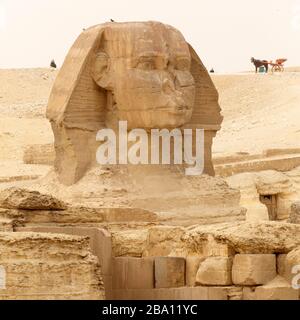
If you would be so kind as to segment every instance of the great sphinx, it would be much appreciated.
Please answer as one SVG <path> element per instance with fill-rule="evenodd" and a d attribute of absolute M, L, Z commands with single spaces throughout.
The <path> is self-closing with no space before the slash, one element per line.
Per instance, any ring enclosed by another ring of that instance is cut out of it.
<path fill-rule="evenodd" d="M 89 28 L 80 35 L 70 50 L 53 86 L 48 105 L 47 116 L 51 123 L 55 138 L 55 146 L 56 154 L 55 167 L 61 183 L 71 185 L 77 182 L 96 161 L 96 132 L 103 127 L 115 128 L 118 121 L 126 120 L 129 128 L 169 128 L 201 128 L 205 130 L 205 162 L 204 174 L 215 175 L 211 158 L 212 141 L 220 127 L 222 119 L 218 102 L 218 94 L 207 71 L 196 53 L 179 31 L 172 27 L 158 22 L 132 22 L 127 23 L 106 23 Z"/>

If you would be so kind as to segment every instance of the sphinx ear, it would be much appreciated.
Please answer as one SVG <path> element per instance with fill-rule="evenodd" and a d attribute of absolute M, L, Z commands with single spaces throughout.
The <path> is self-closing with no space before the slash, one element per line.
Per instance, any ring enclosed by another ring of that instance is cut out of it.
<path fill-rule="evenodd" d="M 92 76 L 95 82 L 101 87 L 107 90 L 112 90 L 113 86 L 113 78 L 110 66 L 110 59 L 108 55 L 104 52 L 98 52 L 95 56 L 94 64 L 93 67 L 92 72 Z"/>

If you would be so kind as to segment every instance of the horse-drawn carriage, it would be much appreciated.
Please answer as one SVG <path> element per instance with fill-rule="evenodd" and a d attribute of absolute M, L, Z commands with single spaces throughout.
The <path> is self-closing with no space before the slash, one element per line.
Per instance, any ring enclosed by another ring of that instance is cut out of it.
<path fill-rule="evenodd" d="M 257 72 L 260 67 L 264 67 L 266 72 L 268 72 L 269 68 L 269 65 L 272 66 L 272 72 L 283 72 L 284 70 L 284 63 L 288 60 L 284 58 L 278 59 L 275 62 L 271 61 L 270 62 L 266 60 L 259 60 L 252 58 L 251 57 L 251 62 L 255 65 L 256 71 Z"/>
<path fill-rule="evenodd" d="M 277 59 L 274 64 L 272 60 L 271 62 L 270 60 L 269 65 L 273 66 L 272 67 L 272 72 L 284 72 L 284 63 L 288 60 L 286 59 Z"/>

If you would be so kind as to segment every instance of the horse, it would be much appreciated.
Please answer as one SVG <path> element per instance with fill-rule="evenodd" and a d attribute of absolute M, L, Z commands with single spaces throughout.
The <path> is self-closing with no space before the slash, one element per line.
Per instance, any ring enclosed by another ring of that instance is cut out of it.
<path fill-rule="evenodd" d="M 251 62 L 255 65 L 256 71 L 257 74 L 258 68 L 261 68 L 259 67 L 264 66 L 266 70 L 266 71 L 268 74 L 269 64 L 267 60 L 258 60 L 252 57 L 251 60 Z"/>

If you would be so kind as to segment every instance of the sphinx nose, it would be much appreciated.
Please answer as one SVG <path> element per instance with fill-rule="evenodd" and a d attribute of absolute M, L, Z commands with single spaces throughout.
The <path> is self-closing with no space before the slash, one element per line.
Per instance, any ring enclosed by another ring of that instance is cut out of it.
<path fill-rule="evenodd" d="M 174 83 L 170 80 L 168 79 L 164 79 L 162 85 L 162 91 L 167 94 L 173 93 L 175 91 L 175 87 Z"/>

